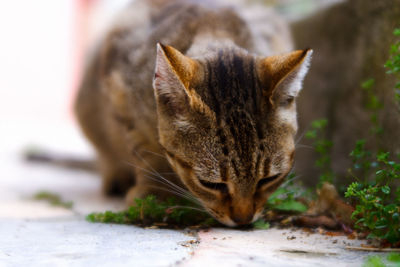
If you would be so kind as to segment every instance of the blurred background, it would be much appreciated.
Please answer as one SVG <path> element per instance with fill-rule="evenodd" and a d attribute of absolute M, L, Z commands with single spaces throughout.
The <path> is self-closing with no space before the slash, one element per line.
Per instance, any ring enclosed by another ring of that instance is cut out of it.
<path fill-rule="evenodd" d="M 72 121 L 71 102 L 80 81 L 86 53 L 110 25 L 115 13 L 130 0 L 60 0 L 56 1 L 46 0 L 31 1 L 25 0 L 3 2 L 0 12 L 1 47 L 0 54 L 0 87 L 2 98 L 0 108 L 1 120 L 46 120 L 54 122 L 62 120 Z M 291 20 L 298 19 L 332 3 L 338 0 L 289 0 L 279 1 L 268 0 L 264 1 L 254 1 L 277 7 L 280 12 Z"/>
<path fill-rule="evenodd" d="M 75 130 L 73 114 L 71 109 L 74 97 L 80 82 L 85 62 L 85 57 L 92 46 L 98 42 L 110 26 L 115 15 L 130 0 L 60 0 L 56 1 L 46 0 L 31 1 L 25 0 L 2 2 L 0 13 L 0 73 L 0 90 L 1 96 L 0 113 L 2 128 L 2 137 L 1 143 L 3 150 L 8 146 L 22 150 L 27 146 L 33 145 L 38 146 L 44 145 L 51 149 L 66 148 L 65 144 Z M 279 1 L 267 0 L 265 1 L 250 1 L 276 7 L 278 11 L 292 21 L 308 15 L 339 0 L 289 0 Z M 66 152 L 85 151 L 91 150 L 84 145 L 80 144 L 73 146 L 69 146 Z M 227 1 L 233 5 L 236 1 Z M 76 149 L 83 146 L 86 149 Z"/>
<path fill-rule="evenodd" d="M 60 0 L 56 1 L 46 0 L 29 1 L 25 0 L 2 2 L 0 13 L 0 48 L 0 91 L 1 95 L 0 114 L 3 128 L 2 135 L 8 137 L 2 140 L 6 144 L 11 142 L 10 138 L 18 138 L 28 133 L 26 141 L 19 144 L 24 145 L 30 144 L 29 137 L 37 130 L 46 128 L 49 132 L 53 127 L 60 127 L 65 124 L 73 124 L 73 115 L 71 109 L 73 98 L 79 85 L 85 62 L 85 56 L 92 46 L 99 40 L 111 23 L 114 16 L 130 0 Z M 292 21 L 308 15 L 339 0 L 289 0 L 279 1 L 273 0 L 257 1 L 250 1 L 276 7 L 278 11 Z M 62 140 L 62 136 L 49 134 L 50 139 Z M 232 5 L 236 1 L 229 1 Z"/>
<path fill-rule="evenodd" d="M 58 1 L 42 0 L 36 1 L 19 0 L 3 3 L 0 12 L 1 48 L 0 55 L 0 69 L 2 74 L 0 78 L 0 88 L 3 100 L 0 106 L 2 119 L 8 119 L 11 115 L 14 120 L 44 119 L 57 121 L 71 119 L 70 105 L 72 97 L 79 83 L 83 65 L 85 52 L 98 37 L 104 28 L 109 22 L 115 11 L 125 4 L 126 0 L 111 1 L 101 0 L 62 0 Z"/>

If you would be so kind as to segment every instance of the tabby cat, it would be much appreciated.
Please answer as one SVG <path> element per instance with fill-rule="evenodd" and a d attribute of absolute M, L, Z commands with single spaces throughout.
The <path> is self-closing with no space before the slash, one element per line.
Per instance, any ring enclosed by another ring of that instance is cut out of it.
<path fill-rule="evenodd" d="M 216 219 L 228 226 L 248 224 L 256 220 L 260 215 L 267 197 L 281 184 L 293 165 L 295 144 L 294 139 L 297 129 L 296 108 L 295 99 L 301 89 L 302 80 L 307 72 L 312 50 L 289 51 L 291 43 L 287 27 L 272 11 L 257 8 L 257 12 L 237 11 L 232 7 L 205 6 L 187 1 L 154 1 L 136 1 L 125 9 L 92 58 L 76 100 L 76 114 L 83 131 L 96 149 L 99 157 L 99 166 L 103 179 L 103 189 L 106 194 L 125 194 L 128 205 L 134 200 L 153 193 L 161 198 L 173 193 L 186 197 L 189 192 Z"/>

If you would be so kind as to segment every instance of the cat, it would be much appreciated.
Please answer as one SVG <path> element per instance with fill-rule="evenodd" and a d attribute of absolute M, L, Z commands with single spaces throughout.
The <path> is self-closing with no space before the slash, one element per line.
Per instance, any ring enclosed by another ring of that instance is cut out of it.
<path fill-rule="evenodd" d="M 75 103 L 76 116 L 84 133 L 96 149 L 99 159 L 99 166 L 103 179 L 103 189 L 106 194 L 125 194 L 127 203 L 132 204 L 134 198 L 143 198 L 151 193 L 163 199 L 172 193 L 197 200 L 215 219 L 228 226 L 248 224 L 258 219 L 269 195 L 281 184 L 293 166 L 295 145 L 294 139 L 297 129 L 296 106 L 295 102 L 308 69 L 312 53 L 310 49 L 287 52 L 292 46 L 287 26 L 273 13 L 253 13 L 249 16 L 230 7 L 207 7 L 193 1 L 136 1 L 127 7 L 96 50 L 87 69 Z"/>

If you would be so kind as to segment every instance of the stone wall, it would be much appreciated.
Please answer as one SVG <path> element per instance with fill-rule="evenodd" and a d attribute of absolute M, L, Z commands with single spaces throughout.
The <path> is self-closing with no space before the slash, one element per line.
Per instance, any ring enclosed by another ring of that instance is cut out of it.
<path fill-rule="evenodd" d="M 364 108 L 366 99 L 360 86 L 361 82 L 370 78 L 374 78 L 379 97 L 384 102 L 385 108 L 380 114 L 385 130 L 383 138 L 385 148 L 396 153 L 400 152 L 400 116 L 399 109 L 394 102 L 394 77 L 386 74 L 383 66 L 389 55 L 389 49 L 395 38 L 392 34 L 394 27 L 400 27 L 400 0 L 349 0 L 326 9 L 313 16 L 293 24 L 292 28 L 297 49 L 314 48 L 314 55 L 309 73 L 305 81 L 303 90 L 299 98 L 298 107 L 300 128 L 299 136 L 310 126 L 312 120 L 326 117 L 329 121 L 328 135 L 334 143 L 332 151 L 332 159 L 334 171 L 339 174 L 340 181 L 348 183 L 344 180 L 351 162 L 347 154 L 352 150 L 357 139 L 371 137 L 368 131 L 370 124 L 369 115 Z M 316 184 L 318 177 L 318 170 L 314 167 L 315 152 L 311 149 L 299 145 L 297 153 L 296 173 L 300 174 L 305 182 L 310 185 Z M 309 145 L 309 141 L 304 138 L 299 143 Z"/>

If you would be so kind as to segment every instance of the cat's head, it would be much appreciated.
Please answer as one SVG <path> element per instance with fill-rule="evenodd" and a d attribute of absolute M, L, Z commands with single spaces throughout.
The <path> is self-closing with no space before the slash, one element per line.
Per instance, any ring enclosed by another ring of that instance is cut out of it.
<path fill-rule="evenodd" d="M 294 139 L 297 129 L 296 107 L 295 100 L 301 88 L 302 80 L 307 72 L 312 50 L 301 50 L 277 56 L 267 57 L 258 57 L 238 48 L 228 48 L 219 50 L 199 58 L 190 58 L 171 47 L 158 44 L 156 67 L 153 85 L 157 104 L 160 143 L 165 149 L 166 155 L 173 168 L 188 189 L 216 219 L 229 226 L 251 223 L 259 217 L 267 198 L 282 182 L 291 169 L 293 164 L 295 146 Z"/>

